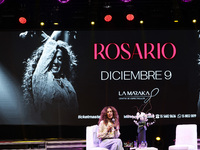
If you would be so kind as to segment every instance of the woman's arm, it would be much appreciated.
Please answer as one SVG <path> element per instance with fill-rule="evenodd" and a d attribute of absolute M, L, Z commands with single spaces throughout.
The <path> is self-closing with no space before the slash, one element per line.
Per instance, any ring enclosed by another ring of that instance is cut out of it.
<path fill-rule="evenodd" d="M 121 134 L 119 130 L 119 125 L 115 130 L 115 138 L 118 138 Z"/>
<path fill-rule="evenodd" d="M 102 120 L 99 125 L 98 132 L 97 133 L 97 137 L 100 138 L 105 138 L 108 132 L 108 129 Z"/>
<path fill-rule="evenodd" d="M 56 30 L 55 32 L 54 30 L 50 37 L 54 40 L 58 40 L 61 35 L 62 31 L 60 31 Z"/>
<path fill-rule="evenodd" d="M 44 74 L 48 71 L 50 64 L 53 59 L 54 56 L 56 52 L 56 45 L 57 47 L 56 41 L 55 41 L 50 38 L 49 38 L 45 44 L 44 45 L 43 51 L 41 56 L 39 60 L 35 70 L 34 75 L 43 74 Z"/>
<path fill-rule="evenodd" d="M 51 35 L 51 38 L 55 40 L 61 40 L 67 43 L 69 42 L 69 33 L 71 32 L 67 31 L 63 31 L 58 30 L 54 31 Z"/>
<path fill-rule="evenodd" d="M 56 40 L 61 36 L 62 32 L 63 31 L 53 31 L 53 32 L 50 37 L 44 32 L 42 30 L 41 35 L 42 36 L 44 40 L 48 40 L 44 43 L 44 48 L 41 56 L 36 67 L 34 75 L 35 73 L 35 75 L 39 74 L 43 74 L 47 72 L 49 68 L 50 64 L 53 59 L 54 56 L 56 52 L 56 49 L 57 45 Z"/>

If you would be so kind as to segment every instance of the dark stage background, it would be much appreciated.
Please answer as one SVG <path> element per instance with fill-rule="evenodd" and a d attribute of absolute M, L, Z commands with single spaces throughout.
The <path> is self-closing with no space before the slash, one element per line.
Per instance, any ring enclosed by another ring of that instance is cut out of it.
<path fill-rule="evenodd" d="M 0 78 L 1 82 L 0 89 L 0 111 L 1 139 L 20 139 L 57 138 L 85 138 L 85 127 L 89 125 L 97 124 L 99 115 L 104 106 L 109 105 L 116 107 L 119 113 L 122 133 L 121 137 L 124 141 L 135 140 L 136 136 L 136 126 L 130 116 L 135 115 L 138 107 L 141 111 L 155 113 L 156 123 L 147 129 L 147 137 L 150 145 L 161 144 L 160 147 L 165 147 L 169 144 L 173 144 L 175 135 L 175 128 L 176 124 L 185 123 L 199 123 L 198 116 L 199 80 L 198 56 L 200 48 L 198 30 L 193 30 L 129 30 L 124 31 L 70 31 L 70 35 L 69 44 L 72 45 L 72 49 L 77 57 L 77 66 L 73 85 L 76 92 L 79 106 L 78 113 L 74 121 L 66 119 L 64 123 L 55 120 L 50 124 L 46 122 L 38 120 L 39 114 L 31 112 L 23 100 L 23 92 L 21 88 L 25 66 L 24 62 L 30 57 L 34 49 L 41 45 L 38 35 L 33 35 L 33 37 L 20 38 L 19 34 L 24 31 L 0 31 L 1 42 L 0 59 Z M 154 136 L 158 136 L 164 137 L 160 143 L 155 143 Z M 53 32 L 51 31 L 44 31 L 49 35 Z"/>

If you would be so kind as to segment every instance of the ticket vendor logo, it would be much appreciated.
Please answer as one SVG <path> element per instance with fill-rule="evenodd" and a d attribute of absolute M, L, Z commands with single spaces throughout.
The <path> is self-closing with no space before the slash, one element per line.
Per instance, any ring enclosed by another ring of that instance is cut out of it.
<path fill-rule="evenodd" d="M 150 91 L 118 91 L 119 100 L 143 100 L 145 104 L 146 103 L 149 102 L 149 101 L 151 98 L 156 96 L 159 92 L 159 88 L 155 88 Z"/>

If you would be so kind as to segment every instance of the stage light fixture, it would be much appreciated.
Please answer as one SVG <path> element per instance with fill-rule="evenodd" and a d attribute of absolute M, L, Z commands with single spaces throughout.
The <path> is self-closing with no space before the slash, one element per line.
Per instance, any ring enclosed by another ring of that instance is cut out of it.
<path fill-rule="evenodd" d="M 46 24 L 44 22 L 40 22 L 40 26 L 44 26 Z"/>
<path fill-rule="evenodd" d="M 2 4 L 4 1 L 5 0 L 0 0 L 0 4 Z"/>
<path fill-rule="evenodd" d="M 156 137 L 156 141 L 160 141 L 162 139 L 159 137 L 160 136 Z"/>
<path fill-rule="evenodd" d="M 121 0 L 122 2 L 127 3 L 133 1 L 131 0 Z"/>
<path fill-rule="evenodd" d="M 178 23 L 179 21 L 178 20 L 174 20 L 174 23 Z"/>
<path fill-rule="evenodd" d="M 112 16 L 110 15 L 106 15 L 104 18 L 104 19 L 106 22 L 110 22 L 112 20 Z"/>
<path fill-rule="evenodd" d="M 19 21 L 21 24 L 26 24 L 27 21 L 25 17 L 21 17 L 20 16 Z"/>
<path fill-rule="evenodd" d="M 94 21 L 91 21 L 91 24 L 92 26 L 96 24 L 95 23 Z"/>
<path fill-rule="evenodd" d="M 140 20 L 140 24 L 143 24 L 145 22 L 142 20 Z"/>
<path fill-rule="evenodd" d="M 127 13 L 126 18 L 128 21 L 133 21 L 134 19 L 134 15 L 132 14 L 128 14 Z"/>
<path fill-rule="evenodd" d="M 182 0 L 182 2 L 191 2 L 193 0 Z"/>
<path fill-rule="evenodd" d="M 195 23 L 198 21 L 195 19 L 193 19 L 192 22 Z"/>
<path fill-rule="evenodd" d="M 57 26 L 58 25 L 60 24 L 57 22 L 52 23 Z"/>
<path fill-rule="evenodd" d="M 57 0 L 61 3 L 63 4 L 66 3 L 67 3 L 71 0 Z"/>

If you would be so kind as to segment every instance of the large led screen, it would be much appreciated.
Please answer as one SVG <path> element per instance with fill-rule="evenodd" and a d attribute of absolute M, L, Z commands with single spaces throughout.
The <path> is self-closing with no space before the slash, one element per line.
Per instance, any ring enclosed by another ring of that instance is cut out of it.
<path fill-rule="evenodd" d="M 0 124 L 12 124 L 16 125 L 20 124 L 31 125 L 80 125 L 93 124 L 97 123 L 101 110 L 108 105 L 114 106 L 119 112 L 121 125 L 126 125 L 133 124 L 133 117 L 138 112 L 153 113 L 157 124 L 190 123 L 198 122 L 198 114 L 199 86 L 200 42 L 198 30 L 140 30 L 110 31 L 92 31 L 0 31 L 1 44 L 0 57 Z"/>

